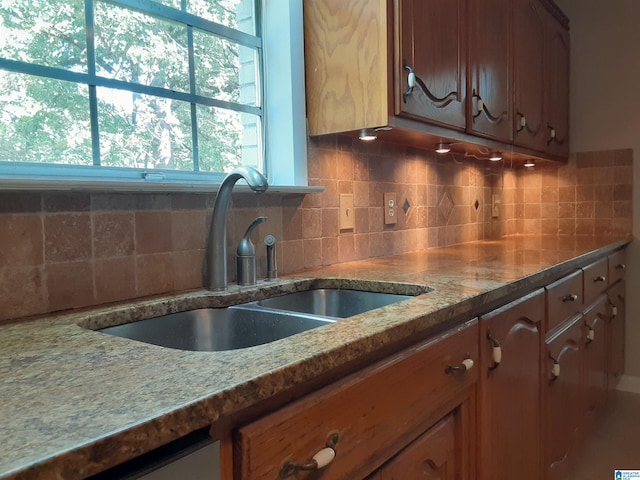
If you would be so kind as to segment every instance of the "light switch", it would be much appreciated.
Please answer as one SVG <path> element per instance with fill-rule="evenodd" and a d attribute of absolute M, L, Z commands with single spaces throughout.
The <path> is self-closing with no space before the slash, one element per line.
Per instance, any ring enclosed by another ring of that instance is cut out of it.
<path fill-rule="evenodd" d="M 353 230 L 355 227 L 355 221 L 354 198 L 353 194 L 340 194 L 340 203 L 339 226 L 340 230 Z"/>
<path fill-rule="evenodd" d="M 384 221 L 385 225 L 392 225 L 397 223 L 397 216 L 398 206 L 396 200 L 396 194 L 392 192 L 385 192 L 384 195 Z"/>

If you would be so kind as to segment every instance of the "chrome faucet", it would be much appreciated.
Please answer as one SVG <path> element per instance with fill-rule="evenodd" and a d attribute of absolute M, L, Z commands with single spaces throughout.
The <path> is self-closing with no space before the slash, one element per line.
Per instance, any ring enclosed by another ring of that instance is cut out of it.
<path fill-rule="evenodd" d="M 235 167 L 224 179 L 220 187 L 215 200 L 206 249 L 203 270 L 203 284 L 206 289 L 214 291 L 227 290 L 227 266 L 226 243 L 226 229 L 228 205 L 233 187 L 238 180 L 244 179 L 252 190 L 258 193 L 266 191 L 268 187 L 267 179 L 253 167 Z"/>

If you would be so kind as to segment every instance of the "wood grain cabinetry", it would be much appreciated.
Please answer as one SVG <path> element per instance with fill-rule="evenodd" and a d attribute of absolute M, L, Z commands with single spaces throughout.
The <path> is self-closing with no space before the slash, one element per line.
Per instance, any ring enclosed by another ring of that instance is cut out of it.
<path fill-rule="evenodd" d="M 419 0 L 397 0 L 397 24 L 399 28 L 399 70 L 395 71 L 401 78 L 396 110 L 397 114 L 462 130 L 465 128 L 466 72 L 466 37 L 467 17 L 466 0 L 433 0 L 426 2 Z M 411 88 L 408 83 L 410 72 L 416 80 Z"/>
<path fill-rule="evenodd" d="M 614 390 L 624 372 L 625 366 L 625 280 L 620 280 L 609 289 L 608 296 L 610 304 L 609 309 L 609 334 L 608 357 L 608 390 Z"/>
<path fill-rule="evenodd" d="M 309 133 L 315 135 L 377 129 L 379 138 L 423 147 L 441 142 L 452 142 L 464 149 L 476 151 L 475 145 L 491 149 L 559 159 L 568 156 L 568 95 L 569 39 L 566 24 L 557 19 L 565 18 L 551 0 L 350 0 L 304 0 L 306 89 Z"/>
<path fill-rule="evenodd" d="M 508 142 L 513 140 L 512 84 L 512 44 L 511 38 L 512 28 L 512 0 L 470 0 L 469 31 L 469 69 L 470 97 L 468 102 L 467 127 L 471 133 Z"/>
<path fill-rule="evenodd" d="M 541 417 L 540 391 L 541 371 L 540 351 L 545 312 L 544 303 L 544 290 L 538 290 L 497 310 L 480 317 L 481 337 L 481 362 L 479 386 L 478 445 L 478 479 L 485 480 L 518 478 L 525 480 L 539 480 L 541 469 L 540 433 Z"/>
<path fill-rule="evenodd" d="M 472 416 L 478 367 L 466 370 L 461 367 L 465 359 L 478 359 L 478 324 L 474 320 L 344 379 L 238 430 L 236 441 L 237 460 L 234 478 L 243 480 L 283 478 L 350 479 L 364 478 L 451 412 L 455 419 L 454 432 L 455 464 L 466 475 L 455 478 L 469 478 L 466 466 L 461 463 L 473 457 L 470 452 L 474 420 Z M 336 453 L 335 459 L 321 470 L 309 472 L 298 467 L 308 464 L 314 455 L 331 444 Z"/>
<path fill-rule="evenodd" d="M 583 304 L 583 274 L 581 270 L 577 271 L 560 279 L 546 287 L 547 295 L 547 301 L 546 332 L 549 332 L 561 325 L 567 318 L 579 312 Z"/>
<path fill-rule="evenodd" d="M 563 324 L 563 328 L 557 330 L 545 341 L 543 387 L 544 419 L 545 432 L 544 437 L 545 453 L 545 480 L 559 480 L 567 478 L 573 464 L 575 453 L 580 448 L 580 434 L 583 417 L 582 358 L 583 340 L 583 329 L 582 316 L 578 315 Z"/>

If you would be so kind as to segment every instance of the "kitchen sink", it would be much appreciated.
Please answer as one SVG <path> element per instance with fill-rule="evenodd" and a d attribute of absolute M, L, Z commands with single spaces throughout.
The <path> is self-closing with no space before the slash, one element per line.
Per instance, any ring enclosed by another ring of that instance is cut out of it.
<path fill-rule="evenodd" d="M 97 330 L 103 333 L 169 348 L 193 351 L 225 351 L 261 345 L 334 322 L 338 320 L 365 312 L 400 301 L 412 298 L 412 296 L 331 288 L 322 288 L 294 293 L 224 308 L 206 308 L 174 313 Z"/>
<path fill-rule="evenodd" d="M 334 322 L 334 319 L 313 317 L 282 311 L 273 311 L 237 306 L 237 307 L 200 309 L 176 313 L 98 330 L 104 333 L 152 344 L 177 349 L 195 351 L 219 351 L 239 349 L 267 343 Z"/>
<path fill-rule="evenodd" d="M 275 309 L 336 318 L 346 318 L 394 303 L 412 298 L 413 296 L 365 291 L 325 288 L 298 292 L 270 298 L 256 302 L 260 306 Z"/>

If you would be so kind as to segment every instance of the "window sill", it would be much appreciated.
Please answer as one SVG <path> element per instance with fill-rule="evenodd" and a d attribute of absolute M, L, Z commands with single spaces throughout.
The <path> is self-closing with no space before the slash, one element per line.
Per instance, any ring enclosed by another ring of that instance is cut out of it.
<path fill-rule="evenodd" d="M 0 191 L 73 191 L 96 192 L 155 193 L 189 192 L 194 193 L 217 193 L 221 182 L 173 182 L 169 181 L 155 182 L 132 180 L 105 181 L 87 180 L 58 180 L 52 179 L 44 180 L 40 179 L 36 180 L 24 178 L 0 178 Z M 266 194 L 299 194 L 320 193 L 325 189 L 321 186 L 290 186 L 270 185 Z M 254 193 L 249 187 L 239 182 L 234 188 L 234 192 Z"/>

